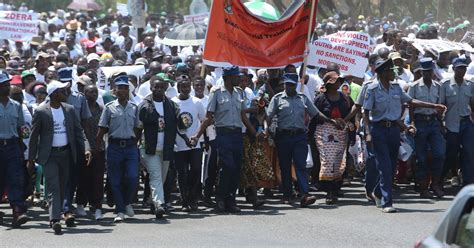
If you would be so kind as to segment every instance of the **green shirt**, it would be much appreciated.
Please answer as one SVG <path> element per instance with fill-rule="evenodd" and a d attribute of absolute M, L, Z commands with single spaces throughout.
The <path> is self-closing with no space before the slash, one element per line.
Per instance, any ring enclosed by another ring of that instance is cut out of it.
<path fill-rule="evenodd" d="M 351 83 L 350 86 L 350 96 L 354 102 L 356 102 L 360 93 L 362 87 L 359 85 L 355 83 Z"/>
<path fill-rule="evenodd" d="M 117 97 L 113 95 L 112 95 L 111 91 L 106 91 L 108 92 L 105 92 L 102 96 L 104 103 L 104 105 L 107 105 L 108 103 L 113 101 L 117 99 Z"/>

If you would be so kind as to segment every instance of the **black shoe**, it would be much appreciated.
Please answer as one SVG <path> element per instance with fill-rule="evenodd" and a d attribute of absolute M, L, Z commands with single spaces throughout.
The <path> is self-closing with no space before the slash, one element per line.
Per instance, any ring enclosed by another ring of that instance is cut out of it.
<path fill-rule="evenodd" d="M 303 196 L 300 202 L 300 207 L 304 208 L 309 206 L 310 205 L 314 204 L 316 200 L 316 197 L 315 196 L 311 196 L 308 194 L 307 194 Z"/>
<path fill-rule="evenodd" d="M 164 208 L 160 206 L 161 207 L 156 208 L 155 215 L 156 220 L 164 219 L 163 218 L 163 217 L 165 213 L 165 212 Z"/>
<path fill-rule="evenodd" d="M 13 218 L 12 223 L 12 227 L 14 228 L 18 228 L 22 225 L 31 220 L 31 219 L 28 215 L 24 214 L 19 214 L 21 215 L 15 215 Z"/>
<path fill-rule="evenodd" d="M 217 202 L 215 206 L 215 211 L 219 213 L 227 212 L 226 211 L 225 202 L 223 201 L 217 201 Z"/>
<path fill-rule="evenodd" d="M 3 219 L 5 214 L 2 212 L 0 212 L 0 225 L 3 225 Z"/>
<path fill-rule="evenodd" d="M 230 213 L 237 213 L 241 212 L 241 209 L 235 205 L 233 203 L 232 205 L 227 207 L 226 210 Z"/>
<path fill-rule="evenodd" d="M 191 212 L 191 208 L 187 205 L 183 205 L 181 209 L 182 212 Z"/>
<path fill-rule="evenodd" d="M 62 227 L 59 221 L 52 221 L 51 220 L 50 225 L 53 230 L 55 235 L 60 235 L 62 232 Z"/>
<path fill-rule="evenodd" d="M 204 206 L 208 208 L 212 208 L 216 207 L 216 203 L 209 197 L 204 197 L 202 200 Z"/>
<path fill-rule="evenodd" d="M 75 225 L 75 218 L 73 214 L 71 213 L 66 213 L 64 217 L 65 221 L 67 227 L 74 227 Z"/>
<path fill-rule="evenodd" d="M 198 210 L 198 206 L 196 202 L 193 202 L 189 204 L 190 210 L 193 212 Z"/>
<path fill-rule="evenodd" d="M 156 212 L 156 208 L 154 204 L 151 204 L 149 205 L 150 209 L 150 212 L 153 216 Z"/>
<path fill-rule="evenodd" d="M 262 206 L 266 204 L 266 202 L 261 200 L 256 200 L 253 204 L 253 209 L 257 209 Z"/>

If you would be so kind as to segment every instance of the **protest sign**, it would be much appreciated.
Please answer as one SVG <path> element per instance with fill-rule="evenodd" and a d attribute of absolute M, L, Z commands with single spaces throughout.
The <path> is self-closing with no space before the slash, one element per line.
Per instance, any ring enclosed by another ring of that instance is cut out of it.
<path fill-rule="evenodd" d="M 128 11 L 130 15 L 132 18 L 132 25 L 137 28 L 145 28 L 146 24 L 146 5 L 145 0 L 128 0 Z"/>
<path fill-rule="evenodd" d="M 461 43 L 444 40 L 434 39 L 412 39 L 414 40 L 405 39 L 408 41 L 422 54 L 425 54 L 426 51 L 431 51 L 432 53 L 436 53 L 438 54 L 443 52 L 447 52 L 455 50 L 463 50 L 471 52 L 473 52 L 472 48 L 469 44 L 465 43 Z"/>
<path fill-rule="evenodd" d="M 369 36 L 368 34 L 364 33 L 348 31 L 341 31 L 334 34 L 319 38 L 310 45 L 308 64 L 322 68 L 326 68 L 328 64 L 332 62 L 338 64 L 342 73 L 346 75 L 350 75 L 358 77 L 364 77 L 365 71 L 367 69 L 368 63 L 367 55 L 370 47 Z"/>
<path fill-rule="evenodd" d="M 38 26 L 39 22 L 37 13 L 33 13 L 10 11 L 0 11 L 0 39 L 8 39 L 18 41 L 30 41 L 32 37 L 38 35 Z"/>
<path fill-rule="evenodd" d="M 127 4 L 122 3 L 118 2 L 116 4 L 116 8 L 118 13 L 123 16 L 128 16 L 129 14 L 128 8 Z"/>
<path fill-rule="evenodd" d="M 310 24 L 311 3 L 317 4 L 317 0 L 310 1 L 298 0 L 293 1 L 283 16 L 278 20 L 274 21 L 270 21 L 257 16 L 250 13 L 241 1 L 236 1 L 224 0 L 222 1 L 213 1 L 207 34 L 203 57 L 205 64 L 221 67 L 236 65 L 243 67 L 262 68 L 280 68 L 290 64 L 297 64 L 302 62 L 304 58 L 304 52 L 306 45 L 308 33 L 308 28 Z M 315 17 L 311 24 L 314 28 Z"/>
<path fill-rule="evenodd" d="M 204 14 L 187 15 L 184 16 L 184 23 L 198 23 L 205 24 L 205 19 L 209 17 L 209 13 L 202 13 Z"/>
<path fill-rule="evenodd" d="M 110 84 L 109 79 L 114 73 L 119 72 L 125 72 L 129 75 L 134 75 L 138 78 L 139 78 L 145 74 L 146 72 L 144 65 L 135 65 L 131 66 L 121 66 L 107 67 L 103 67 L 99 68 L 97 72 L 98 78 L 98 82 L 97 86 L 101 89 L 108 90 L 110 89 Z"/>
<path fill-rule="evenodd" d="M 460 42 L 462 43 L 473 44 L 474 44 L 474 32 L 468 31 L 464 36 Z"/>

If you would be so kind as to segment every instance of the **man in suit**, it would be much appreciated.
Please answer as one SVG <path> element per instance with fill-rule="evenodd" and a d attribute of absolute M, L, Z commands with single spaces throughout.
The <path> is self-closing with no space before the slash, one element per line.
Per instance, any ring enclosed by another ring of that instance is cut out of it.
<path fill-rule="evenodd" d="M 43 165 L 46 184 L 47 197 L 49 205 L 50 225 L 56 234 L 60 234 L 62 228 L 60 222 L 65 190 L 71 164 L 76 163 L 78 156 L 77 152 L 81 151 L 85 154 L 85 140 L 84 133 L 79 121 L 76 117 L 74 107 L 65 103 L 67 101 L 66 88 L 69 85 L 53 80 L 47 85 L 47 92 L 50 98 L 50 102 L 39 106 L 33 116 L 32 129 L 29 146 L 29 161 L 28 165 L 29 169 L 33 168 L 34 162 L 36 162 Z M 65 215 L 65 222 L 68 227 L 74 226 L 74 217 L 71 215 Z"/>

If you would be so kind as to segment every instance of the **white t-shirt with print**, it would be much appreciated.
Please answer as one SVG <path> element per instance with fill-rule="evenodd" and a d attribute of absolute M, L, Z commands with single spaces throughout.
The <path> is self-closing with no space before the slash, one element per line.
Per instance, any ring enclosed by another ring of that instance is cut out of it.
<path fill-rule="evenodd" d="M 179 117 L 178 115 L 179 120 L 177 121 L 182 121 L 185 127 L 185 129 L 177 131 L 183 134 L 186 134 L 188 138 L 194 136 L 198 131 L 201 121 L 203 121 L 205 117 L 205 110 L 201 100 L 195 97 L 191 96 L 185 100 L 180 100 L 178 96 L 171 99 L 178 105 L 180 110 Z M 184 151 L 192 149 L 186 145 L 185 140 L 181 136 L 177 135 L 176 140 L 175 151 Z M 200 148 L 199 142 L 195 148 Z"/>
<path fill-rule="evenodd" d="M 61 107 L 57 109 L 53 108 L 51 108 L 51 109 L 53 117 L 53 127 L 54 125 L 53 134 L 53 140 L 52 147 L 62 147 L 68 145 L 68 140 L 65 122 L 65 119 L 63 111 Z"/>
<path fill-rule="evenodd" d="M 164 134 L 165 126 L 164 111 L 163 102 L 158 102 L 154 101 L 154 104 L 155 108 L 159 115 L 158 120 L 158 126 L 157 147 L 156 149 L 159 151 L 162 151 L 164 147 Z"/>

